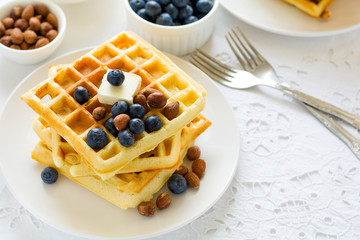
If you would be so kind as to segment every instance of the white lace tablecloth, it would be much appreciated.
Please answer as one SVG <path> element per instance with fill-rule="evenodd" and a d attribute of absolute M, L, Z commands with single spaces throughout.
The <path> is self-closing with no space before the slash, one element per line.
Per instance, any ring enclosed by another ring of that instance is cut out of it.
<path fill-rule="evenodd" d="M 302 105 L 279 92 L 265 87 L 257 87 L 242 92 L 218 85 L 232 107 L 237 118 L 241 136 L 241 148 L 237 173 L 230 186 L 221 199 L 206 213 L 186 226 L 157 238 L 164 239 L 304 239 L 328 240 L 337 239 L 356 240 L 360 239 L 360 162 L 346 146 L 311 115 Z M 240 26 L 258 49 L 271 62 L 283 81 L 296 88 L 330 102 L 351 112 L 360 114 L 360 30 L 330 37 L 312 38 L 296 38 L 277 35 L 254 28 L 241 22 L 220 7 L 218 12 L 214 35 L 202 49 L 217 58 L 232 65 L 238 66 L 236 59 L 227 45 L 223 35 L 232 27 Z M 107 39 L 126 27 L 127 23 L 118 1 L 105 0 L 62 6 L 68 18 L 68 28 L 64 42 L 52 57 L 83 47 L 95 45 Z M 7 188 L 0 174 L 0 239 L 81 239 L 50 227 L 36 218 L 19 204 Z M 6 99 L 12 90 L 24 77 L 41 64 L 19 66 L 0 55 L 0 111 L 3 107 Z M 351 131 L 359 137 L 359 131 Z M 91 21 L 96 14 L 97 22 Z"/>

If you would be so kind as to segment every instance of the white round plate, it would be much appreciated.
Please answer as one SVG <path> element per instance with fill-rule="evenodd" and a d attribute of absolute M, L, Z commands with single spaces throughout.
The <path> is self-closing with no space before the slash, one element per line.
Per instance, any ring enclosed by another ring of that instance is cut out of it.
<path fill-rule="evenodd" d="M 227 10 L 240 19 L 249 24 L 261 29 L 275 33 L 284 35 L 300 37 L 314 37 L 334 35 L 352 30 L 360 26 L 360 16 L 359 12 L 360 6 L 360 1 L 356 0 L 337 0 L 328 8 L 332 13 L 331 17 L 327 19 L 318 19 L 310 16 L 297 9 L 293 6 L 281 0 L 220 0 L 220 2 Z"/>
<path fill-rule="evenodd" d="M 141 216 L 136 209 L 124 210 L 119 208 L 65 177 L 61 175 L 55 184 L 49 185 L 43 183 L 40 174 L 44 166 L 31 159 L 31 150 L 39 140 L 32 130 L 32 117 L 37 115 L 19 98 L 22 94 L 46 78 L 50 62 L 37 69 L 19 84 L 8 99 L 0 118 L 0 147 L 0 166 L 9 188 L 20 203 L 33 214 L 43 221 L 56 228 L 75 235 L 96 238 L 142 238 L 156 236 L 179 228 L 199 217 L 213 205 L 220 198 L 231 182 L 237 167 L 239 152 L 239 132 L 236 120 L 231 108 L 223 95 L 205 74 L 184 60 L 173 56 L 169 56 L 174 62 L 192 77 L 206 88 L 208 93 L 206 109 L 202 113 L 214 124 L 196 140 L 196 144 L 202 149 L 202 157 L 207 163 L 206 173 L 198 190 L 188 188 L 186 192 L 180 195 L 171 194 L 173 198 L 172 204 L 168 209 L 156 212 L 155 216 L 149 217 Z M 90 49 L 86 49 L 70 53 L 51 61 L 51 63 L 63 64 L 72 62 Z M 169 192 L 165 185 L 162 191 Z"/>

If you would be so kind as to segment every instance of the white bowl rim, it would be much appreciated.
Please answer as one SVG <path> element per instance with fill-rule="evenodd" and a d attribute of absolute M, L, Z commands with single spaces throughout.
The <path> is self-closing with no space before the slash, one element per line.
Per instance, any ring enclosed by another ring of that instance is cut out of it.
<path fill-rule="evenodd" d="M 1 44 L 0 45 L 1 48 L 4 48 L 11 52 L 16 53 L 20 53 L 20 52 L 28 54 L 28 53 L 32 53 L 39 52 L 47 48 L 49 48 L 53 45 L 56 44 L 57 40 L 62 38 L 65 33 L 67 23 L 65 14 L 63 10 L 55 3 L 50 1 L 44 0 L 36 0 L 32 1 L 24 0 L 16 0 L 0 5 L 0 9 L 10 7 L 8 6 L 13 6 L 24 5 L 32 3 L 32 4 L 37 3 L 43 3 L 47 5 L 51 8 L 56 9 L 61 16 L 56 15 L 57 19 L 63 19 L 61 29 L 59 25 L 59 30 L 57 37 L 52 41 L 46 45 L 42 47 L 36 49 L 24 50 L 14 49 Z"/>
<path fill-rule="evenodd" d="M 211 10 L 203 17 L 197 21 L 189 24 L 176 26 L 169 26 L 161 25 L 148 21 L 137 15 L 134 10 L 130 7 L 129 0 L 122 0 L 125 2 L 125 6 L 130 14 L 131 14 L 137 18 L 142 22 L 146 24 L 148 24 L 152 27 L 156 27 L 160 29 L 166 29 L 170 31 L 174 31 L 176 30 L 183 29 L 195 26 L 200 24 L 205 21 L 213 15 L 216 11 L 219 5 L 219 1 L 221 0 L 212 0 L 212 1 L 214 4 Z"/>

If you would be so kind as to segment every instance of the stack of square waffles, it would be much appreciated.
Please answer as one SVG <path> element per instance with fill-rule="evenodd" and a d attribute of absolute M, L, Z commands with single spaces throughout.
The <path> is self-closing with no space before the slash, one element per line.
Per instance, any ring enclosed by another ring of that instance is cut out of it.
<path fill-rule="evenodd" d="M 206 91 L 162 53 L 132 32 L 127 31 L 121 33 L 92 50 L 72 63 L 64 65 L 53 65 L 50 69 L 48 78 L 24 94 L 22 98 L 39 116 L 34 118 L 33 125 L 34 130 L 41 140 L 32 151 L 32 158 L 48 166 L 55 167 L 60 173 L 77 182 L 118 206 L 122 208 L 136 207 L 140 202 L 149 200 L 165 183 L 182 162 L 188 148 L 194 140 L 210 126 L 211 122 L 199 113 L 205 108 Z M 169 102 L 179 101 L 179 115 L 170 121 L 163 113 L 163 109 L 152 109 L 145 115 L 144 119 L 151 115 L 156 115 L 162 120 L 163 126 L 155 132 L 145 132 L 135 135 L 136 141 L 131 147 L 124 147 L 119 142 L 104 126 L 105 122 L 111 115 L 111 106 L 99 102 L 97 93 L 104 75 L 108 69 L 117 69 L 139 75 L 142 79 L 141 89 L 150 87 L 160 91 L 166 95 Z M 93 128 L 101 128 L 106 132 L 108 139 L 106 146 L 100 150 L 94 150 L 87 144 L 86 139 L 87 133 Z M 79 86 L 85 87 L 90 92 L 90 100 L 81 106 L 72 96 L 74 89 Z M 97 121 L 92 115 L 92 111 L 99 106 L 107 108 L 107 114 L 105 118 Z"/>

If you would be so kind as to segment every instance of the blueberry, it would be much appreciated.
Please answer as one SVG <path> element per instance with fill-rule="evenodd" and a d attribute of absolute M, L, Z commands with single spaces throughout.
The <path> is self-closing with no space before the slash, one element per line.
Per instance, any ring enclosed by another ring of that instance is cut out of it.
<path fill-rule="evenodd" d="M 162 25 L 169 26 L 173 25 L 173 20 L 171 16 L 169 15 L 171 14 L 166 13 L 162 13 L 157 17 L 156 22 L 157 24 Z"/>
<path fill-rule="evenodd" d="M 166 6 L 165 5 L 164 12 L 169 13 L 173 20 L 177 18 L 179 13 L 179 11 L 175 6 L 175 5 L 171 3 L 169 4 Z"/>
<path fill-rule="evenodd" d="M 130 117 L 131 118 L 140 118 L 140 119 L 144 117 L 146 111 L 144 107 L 142 105 L 138 104 L 133 104 L 131 105 L 130 105 L 129 109 L 128 114 Z"/>
<path fill-rule="evenodd" d="M 158 0 L 156 1 L 162 5 L 166 5 L 170 3 L 172 1 L 170 0 Z"/>
<path fill-rule="evenodd" d="M 179 19 L 182 20 L 186 19 L 191 16 L 193 15 L 193 8 L 191 6 L 187 5 L 186 6 L 180 9 L 179 12 Z"/>
<path fill-rule="evenodd" d="M 150 17 L 146 14 L 146 12 L 145 8 L 140 9 L 137 13 L 137 15 L 138 15 L 142 18 L 148 21 L 150 21 Z"/>
<path fill-rule="evenodd" d="M 148 132 L 151 132 L 159 130 L 162 126 L 163 125 L 162 121 L 158 116 L 154 115 L 147 117 L 145 121 L 145 126 Z"/>
<path fill-rule="evenodd" d="M 138 12 L 140 9 L 145 7 L 145 1 L 143 0 L 130 0 L 129 3 L 130 3 L 130 7 L 136 12 Z"/>
<path fill-rule="evenodd" d="M 198 0 L 196 4 L 196 10 L 201 13 L 207 13 L 211 10 L 213 6 L 213 2 L 210 0 Z"/>
<path fill-rule="evenodd" d="M 130 120 L 128 124 L 130 132 L 134 133 L 135 134 L 141 134 L 145 129 L 145 125 L 143 121 L 141 119 L 137 118 L 134 118 Z"/>
<path fill-rule="evenodd" d="M 110 71 L 109 71 L 107 75 L 107 80 L 111 85 L 115 86 L 119 86 L 123 83 L 125 78 L 124 74 L 121 70 L 115 69 Z"/>
<path fill-rule="evenodd" d="M 194 16 L 191 16 L 189 17 L 184 20 L 184 24 L 188 24 L 198 21 L 198 18 Z"/>
<path fill-rule="evenodd" d="M 110 118 L 106 120 L 105 124 L 104 124 L 106 129 L 114 136 L 116 137 L 117 136 L 119 132 L 116 128 L 114 124 L 114 117 L 110 117 Z"/>
<path fill-rule="evenodd" d="M 125 113 L 128 111 L 128 105 L 125 101 L 121 100 L 120 100 L 113 104 L 113 105 L 111 109 L 111 114 L 112 112 L 113 117 L 115 117 L 120 114 Z"/>
<path fill-rule="evenodd" d="M 182 175 L 178 174 L 173 174 L 169 179 L 167 183 L 167 185 L 170 191 L 176 194 L 180 194 L 184 192 L 186 190 L 187 186 L 187 182 L 185 178 Z"/>
<path fill-rule="evenodd" d="M 135 137 L 134 136 L 130 131 L 126 130 L 121 130 L 123 131 L 120 131 L 118 135 L 118 139 L 121 145 L 126 146 L 124 147 L 129 147 L 133 145 L 135 141 Z"/>
<path fill-rule="evenodd" d="M 188 0 L 172 0 L 172 2 L 176 7 L 180 8 L 184 7 L 188 4 Z"/>
<path fill-rule="evenodd" d="M 148 1 L 145 5 L 146 14 L 151 17 L 155 17 L 159 15 L 162 11 L 161 5 L 158 2 L 154 1 Z"/>
<path fill-rule="evenodd" d="M 73 95 L 74 99 L 80 104 L 84 104 L 85 103 L 90 99 L 90 95 L 87 89 L 81 86 L 79 86 L 74 90 Z"/>
<path fill-rule="evenodd" d="M 51 167 L 46 167 L 41 173 L 41 177 L 44 183 L 51 184 L 56 182 L 58 178 L 58 172 L 55 168 Z"/>
<path fill-rule="evenodd" d="M 94 149 L 102 149 L 107 143 L 108 139 L 106 134 L 105 131 L 100 128 L 93 128 L 88 132 L 86 140 L 89 146 Z"/>

